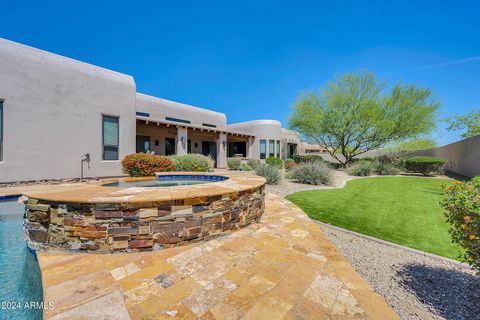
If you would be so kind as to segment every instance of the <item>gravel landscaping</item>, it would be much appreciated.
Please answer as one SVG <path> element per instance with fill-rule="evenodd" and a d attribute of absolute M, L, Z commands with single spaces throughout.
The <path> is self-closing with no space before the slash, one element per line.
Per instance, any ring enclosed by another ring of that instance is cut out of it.
<path fill-rule="evenodd" d="M 384 298 L 403 319 L 480 319 L 480 280 L 470 268 L 432 257 L 403 248 L 377 242 L 328 225 L 319 223 L 320 228 L 325 232 L 328 237 L 374 290 Z"/>

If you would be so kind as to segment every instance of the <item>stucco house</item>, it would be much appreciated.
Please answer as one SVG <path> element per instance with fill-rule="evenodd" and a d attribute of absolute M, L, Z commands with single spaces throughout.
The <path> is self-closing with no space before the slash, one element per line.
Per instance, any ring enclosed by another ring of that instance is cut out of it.
<path fill-rule="evenodd" d="M 84 167 L 86 177 L 105 177 L 122 175 L 120 160 L 129 153 L 152 151 L 160 155 L 195 153 L 210 155 L 215 159 L 217 168 L 225 168 L 227 157 L 239 156 L 247 158 L 264 159 L 269 156 L 287 157 L 298 152 L 300 137 L 298 133 L 282 128 L 280 122 L 273 120 L 259 120 L 227 125 L 227 118 L 225 114 L 138 93 L 132 76 L 109 70 L 0 38 L 0 182 L 48 179 L 73 178 L 79 177 L 82 165 L 81 161 L 87 153 L 90 158 L 89 165 Z"/>

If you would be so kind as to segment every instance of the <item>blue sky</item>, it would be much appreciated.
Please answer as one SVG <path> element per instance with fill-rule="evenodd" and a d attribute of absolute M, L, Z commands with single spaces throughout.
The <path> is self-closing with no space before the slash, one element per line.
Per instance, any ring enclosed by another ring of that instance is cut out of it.
<path fill-rule="evenodd" d="M 473 1 L 375 1 L 343 1 L 339 4 L 334 1 L 142 1 L 2 1 L 1 8 L 0 36 L 12 40 L 134 76 L 137 86 L 137 91 L 226 113 L 230 123 L 254 119 L 278 119 L 286 126 L 292 103 L 299 91 L 306 89 L 318 89 L 334 76 L 342 73 L 368 69 L 387 81 L 409 83 L 431 89 L 442 106 L 439 114 L 440 118 L 480 109 L 480 4 Z M 433 135 L 440 145 L 458 140 L 459 134 L 446 132 L 444 123 Z"/>

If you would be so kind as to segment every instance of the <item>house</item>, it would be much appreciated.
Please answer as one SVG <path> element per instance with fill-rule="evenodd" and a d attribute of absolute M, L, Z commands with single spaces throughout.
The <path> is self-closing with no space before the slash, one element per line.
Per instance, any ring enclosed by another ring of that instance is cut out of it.
<path fill-rule="evenodd" d="M 282 128 L 280 122 L 273 120 L 260 120 L 227 125 L 226 114 L 142 94 L 137 92 L 135 82 L 132 76 L 109 70 L 0 38 L 0 182 L 69 178 L 78 178 L 83 167 L 86 177 L 105 177 L 122 175 L 120 161 L 125 155 L 136 152 L 153 152 L 160 155 L 179 155 L 189 153 L 197 153 L 213 156 L 217 168 L 226 168 L 226 158 L 236 156 L 245 158 L 264 159 L 269 156 L 286 157 L 297 152 L 297 146 L 300 142 L 300 134 Z M 89 163 L 81 162 L 88 153 Z"/>

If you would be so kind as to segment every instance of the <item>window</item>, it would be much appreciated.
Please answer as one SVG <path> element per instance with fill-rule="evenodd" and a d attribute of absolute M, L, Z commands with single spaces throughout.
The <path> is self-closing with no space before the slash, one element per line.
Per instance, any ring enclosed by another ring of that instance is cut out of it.
<path fill-rule="evenodd" d="M 275 140 L 269 140 L 269 157 L 274 157 L 275 155 Z"/>
<path fill-rule="evenodd" d="M 216 128 L 216 125 L 206 123 L 202 123 L 203 126 L 209 127 Z"/>
<path fill-rule="evenodd" d="M 174 155 L 175 153 L 175 138 L 165 138 L 165 154 L 166 156 L 170 155 Z"/>
<path fill-rule="evenodd" d="M 3 159 L 3 102 L 4 101 L 0 100 L 0 161 L 4 160 Z"/>
<path fill-rule="evenodd" d="M 114 116 L 107 116 L 103 115 L 103 123 L 102 127 L 103 133 L 103 160 L 119 160 L 119 118 Z"/>
<path fill-rule="evenodd" d="M 145 136 L 137 135 L 136 138 L 136 152 L 139 153 L 145 153 L 150 152 L 150 138 L 149 136 Z"/>
<path fill-rule="evenodd" d="M 146 117 L 150 117 L 150 114 L 145 112 L 136 112 L 136 115 L 139 116 Z"/>
<path fill-rule="evenodd" d="M 181 123 L 189 124 L 192 122 L 188 120 L 181 119 L 170 117 L 166 117 L 164 118 L 168 121 L 178 122 Z"/>
<path fill-rule="evenodd" d="M 280 142 L 278 139 L 276 142 L 276 157 L 280 158 Z"/>
<path fill-rule="evenodd" d="M 260 140 L 260 159 L 266 159 L 266 140 Z"/>

